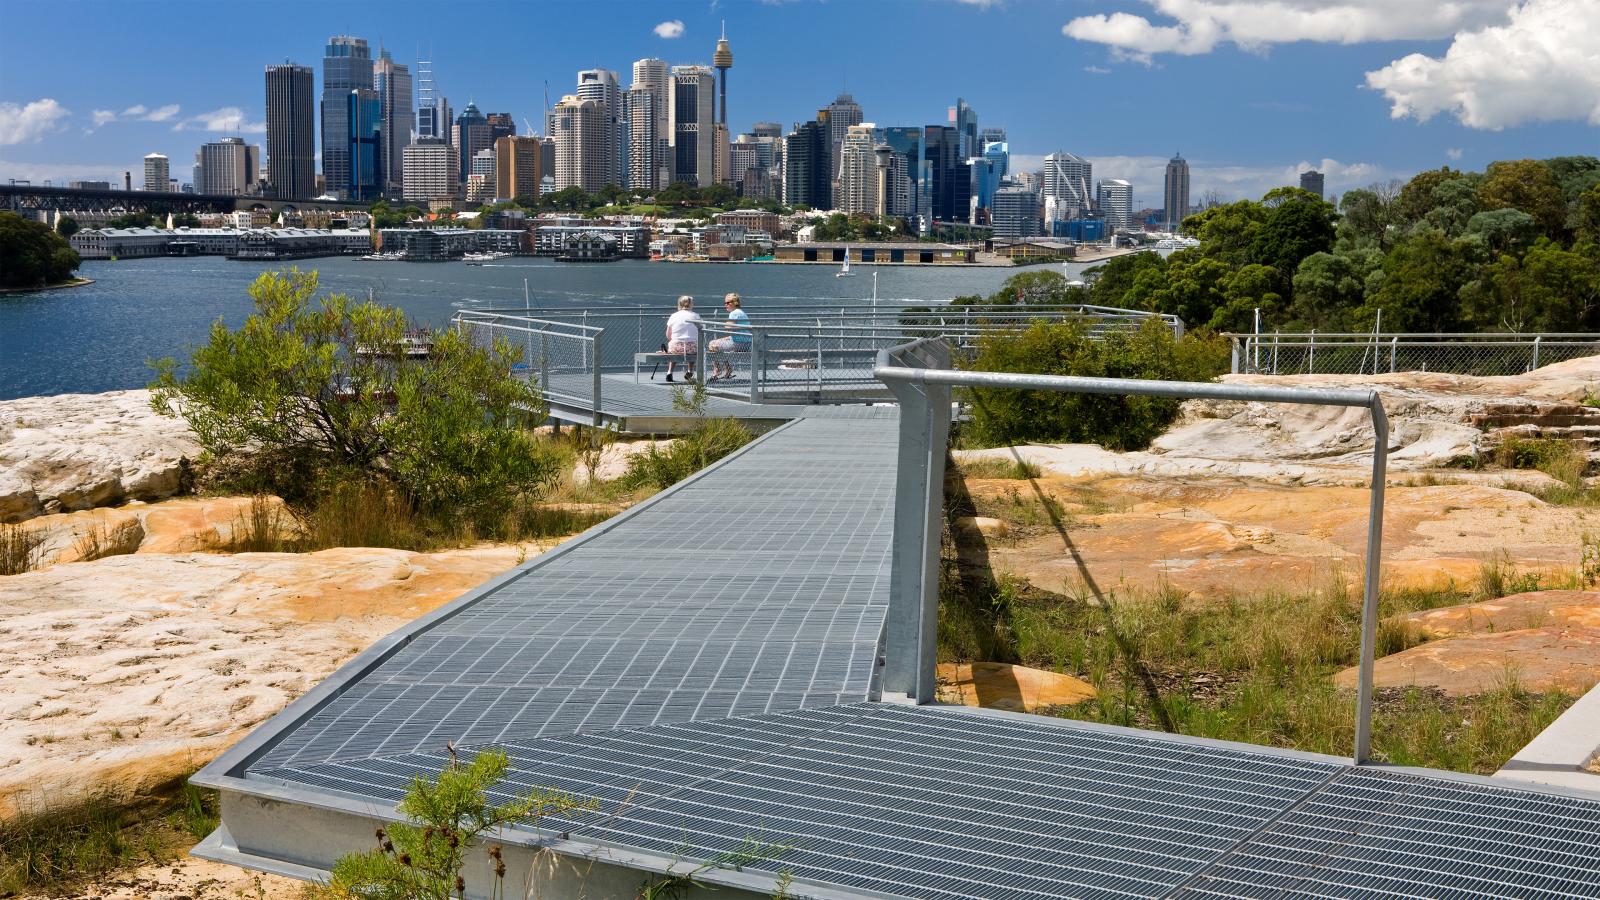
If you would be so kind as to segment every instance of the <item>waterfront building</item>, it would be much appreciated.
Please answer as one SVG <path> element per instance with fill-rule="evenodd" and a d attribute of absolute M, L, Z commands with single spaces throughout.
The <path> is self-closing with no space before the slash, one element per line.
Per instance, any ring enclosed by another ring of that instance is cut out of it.
<path fill-rule="evenodd" d="M 1131 230 L 1133 225 L 1133 198 L 1131 182 L 1120 179 L 1107 179 L 1101 181 L 1098 188 L 1098 206 L 1105 221 L 1107 230 L 1111 233 Z"/>
<path fill-rule="evenodd" d="M 403 199 L 408 202 L 425 204 L 438 200 L 453 200 L 457 196 L 459 182 L 455 150 L 440 137 L 420 138 L 403 150 Z"/>
<path fill-rule="evenodd" d="M 704 66 L 674 66 L 671 71 L 671 88 L 669 98 L 670 132 L 669 136 L 671 179 L 698 187 L 708 186 L 714 182 L 715 172 L 714 81 L 711 68 Z"/>
<path fill-rule="evenodd" d="M 1182 222 L 1188 216 L 1190 207 L 1190 173 L 1188 163 L 1179 155 L 1175 155 L 1166 166 L 1164 181 L 1164 201 L 1165 231 L 1174 232 L 1181 228 Z"/>
<path fill-rule="evenodd" d="M 742 227 L 748 231 L 757 231 L 772 235 L 777 234 L 780 229 L 781 218 L 775 213 L 759 209 L 740 209 L 716 214 L 713 218 L 718 225 Z"/>
<path fill-rule="evenodd" d="M 380 49 L 379 58 L 374 64 L 374 88 L 379 96 L 381 121 L 381 190 L 386 193 L 399 194 L 403 192 L 403 153 L 416 129 L 412 77 L 408 67 L 394 62 L 387 49 Z"/>
<path fill-rule="evenodd" d="M 496 197 L 506 199 L 525 197 L 537 198 L 540 194 L 540 150 L 541 140 L 535 136 L 513 136 L 502 137 L 496 141 L 495 149 Z"/>
<path fill-rule="evenodd" d="M 347 198 L 351 182 L 349 96 L 352 90 L 371 90 L 373 86 L 373 63 L 366 40 L 344 35 L 331 37 L 326 46 L 323 67 L 323 86 L 321 102 L 322 170 L 327 192 L 341 199 Z"/>
<path fill-rule="evenodd" d="M 598 106 L 602 121 L 602 129 L 598 139 L 586 152 L 598 156 L 605 175 L 602 186 L 606 183 L 625 184 L 626 159 L 625 146 L 630 142 L 622 130 L 623 111 L 618 73 L 607 69 L 591 69 L 579 71 L 575 96 L 581 101 L 594 101 Z"/>
<path fill-rule="evenodd" d="M 1047 218 L 1053 220 L 1066 220 L 1082 218 L 1092 207 L 1094 197 L 1091 188 L 1093 182 L 1092 165 L 1088 160 L 1070 153 L 1056 152 L 1045 157 L 1041 191 L 1045 202 Z"/>
<path fill-rule="evenodd" d="M 590 236 L 602 236 L 614 241 L 617 255 L 628 257 L 642 258 L 647 256 L 651 230 L 643 226 L 605 226 L 589 224 L 573 225 L 550 224 L 537 226 L 533 239 L 533 253 L 539 256 L 559 256 L 569 251 Z"/>
<path fill-rule="evenodd" d="M 350 168 L 350 181 L 344 195 L 348 199 L 358 201 L 375 200 L 382 196 L 384 188 L 383 168 L 382 102 L 378 94 L 374 89 L 354 89 L 348 96 L 347 119 L 350 130 L 348 137 Z"/>
<path fill-rule="evenodd" d="M 831 133 L 827 110 L 820 110 L 818 120 L 796 124 L 795 130 L 786 137 L 784 150 L 785 172 L 783 202 L 791 206 L 804 205 L 816 210 L 828 210 L 833 208 L 832 183 Z"/>
<path fill-rule="evenodd" d="M 164 155 L 157 153 L 150 153 L 144 159 L 144 191 L 165 191 L 169 190 L 170 177 L 169 172 L 169 159 Z"/>
<path fill-rule="evenodd" d="M 314 75 L 312 67 L 286 64 L 265 67 L 267 181 L 271 196 L 283 199 L 305 199 L 316 195 L 316 158 L 314 120 Z"/>
<path fill-rule="evenodd" d="M 948 108 L 948 123 L 956 130 L 958 139 L 958 157 L 964 160 L 981 154 L 982 147 L 978 142 L 977 114 L 963 99 L 958 98 L 955 105 Z"/>
<path fill-rule="evenodd" d="M 976 252 L 972 247 L 941 243 L 913 242 L 805 242 L 774 247 L 774 257 L 779 262 L 816 262 L 837 264 L 843 261 L 848 250 L 854 262 L 885 264 L 956 265 L 973 264 Z"/>
<path fill-rule="evenodd" d="M 1320 198 L 1324 197 L 1325 187 L 1325 175 L 1317 170 L 1311 170 L 1300 174 L 1299 185 L 1301 189 L 1315 194 Z"/>
<path fill-rule="evenodd" d="M 841 92 L 838 96 L 827 108 L 827 117 L 825 121 L 828 126 L 830 138 L 830 178 L 836 178 L 839 170 L 842 144 L 849 128 L 864 121 L 863 109 L 848 92 Z"/>
<path fill-rule="evenodd" d="M 195 180 L 196 193 L 240 196 L 252 192 L 259 167 L 260 149 L 254 145 L 246 145 L 242 138 L 230 137 L 202 145 L 196 155 Z"/>
<path fill-rule="evenodd" d="M 597 192 L 610 181 L 610 162 L 603 150 L 607 135 L 604 109 L 596 100 L 583 100 L 568 94 L 553 108 L 551 118 L 551 136 L 554 141 L 554 174 L 556 191 L 576 186 L 587 192 Z"/>
<path fill-rule="evenodd" d="M 84 259 L 118 259 L 172 256 L 223 256 L 235 258 L 298 258 L 371 253 L 371 235 L 366 229 L 254 229 L 247 226 L 236 228 L 181 228 L 82 229 L 69 239 L 69 244 Z M 262 253 L 262 247 L 271 250 L 270 255 Z"/>
<path fill-rule="evenodd" d="M 492 146 L 487 118 L 481 113 L 473 100 L 469 103 L 452 127 L 452 138 L 451 142 L 457 151 L 459 177 L 463 182 L 471 173 L 471 161 L 477 153 Z"/>

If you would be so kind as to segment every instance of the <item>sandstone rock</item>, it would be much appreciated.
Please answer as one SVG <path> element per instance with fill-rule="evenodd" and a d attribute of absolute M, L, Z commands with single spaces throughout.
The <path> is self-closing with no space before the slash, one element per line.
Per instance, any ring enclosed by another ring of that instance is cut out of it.
<path fill-rule="evenodd" d="M 970 529 L 985 537 L 1003 537 L 1009 535 L 1011 530 L 1007 523 L 997 518 L 984 516 L 961 517 L 956 520 L 957 527 Z"/>
<path fill-rule="evenodd" d="M 106 787 L 136 798 L 198 767 L 379 637 L 517 563 L 521 550 L 503 546 L 430 553 L 354 548 L 306 554 L 151 554 L 111 557 L 94 562 L 65 564 L 0 580 L 0 645 L 6 650 L 6 665 L 0 668 L 0 820 L 30 806 L 66 804 Z"/>
<path fill-rule="evenodd" d="M 1413 685 L 1436 687 L 1451 695 L 1467 695 L 1488 692 L 1513 680 L 1524 688 L 1540 692 L 1557 688 L 1580 694 L 1600 681 L 1600 626 L 1552 625 L 1497 633 L 1485 633 L 1428 642 L 1375 661 L 1374 682 L 1377 687 L 1403 687 Z M 1354 687 L 1357 673 L 1354 667 L 1338 673 L 1335 682 L 1345 687 Z"/>
<path fill-rule="evenodd" d="M 63 395 L 0 401 L 0 522 L 14 522 L 42 514 L 84 509 L 132 500 L 156 500 L 171 496 L 179 490 L 183 463 L 200 451 L 182 420 L 162 417 L 149 408 L 149 391 L 137 390 L 95 394 Z"/>
<path fill-rule="evenodd" d="M 1397 618 L 1413 625 L 1421 635 L 1432 639 L 1550 627 L 1600 628 L 1600 591 L 1551 590 L 1520 593 L 1497 599 L 1410 613 Z"/>
<path fill-rule="evenodd" d="M 114 507 L 38 516 L 25 522 L 24 529 L 44 537 L 41 547 L 42 561 L 45 565 L 79 561 L 79 543 L 86 534 L 96 529 L 108 533 L 130 521 L 139 522 L 145 534 L 138 551 L 144 553 L 192 552 L 206 548 L 218 540 L 227 538 L 237 520 L 249 513 L 253 498 L 224 497 L 220 498 L 185 498 L 150 504 L 137 501 Z M 278 505 L 274 497 L 266 501 Z"/>
<path fill-rule="evenodd" d="M 987 662 L 974 663 L 940 663 L 937 667 L 938 690 L 936 699 L 940 702 L 995 709 L 1025 712 L 1034 712 L 1050 706 L 1071 705 L 1094 697 L 1097 693 L 1093 686 L 1073 676 L 1015 665 Z"/>

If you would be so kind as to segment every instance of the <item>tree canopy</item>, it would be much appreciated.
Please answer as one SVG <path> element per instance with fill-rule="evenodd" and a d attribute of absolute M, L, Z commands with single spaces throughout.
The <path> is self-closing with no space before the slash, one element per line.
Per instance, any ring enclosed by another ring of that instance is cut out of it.
<path fill-rule="evenodd" d="M 12 212 L 0 212 L 0 287 L 15 288 L 36 288 L 70 281 L 81 262 L 79 254 L 73 250 L 64 237 L 42 223 L 24 218 Z"/>

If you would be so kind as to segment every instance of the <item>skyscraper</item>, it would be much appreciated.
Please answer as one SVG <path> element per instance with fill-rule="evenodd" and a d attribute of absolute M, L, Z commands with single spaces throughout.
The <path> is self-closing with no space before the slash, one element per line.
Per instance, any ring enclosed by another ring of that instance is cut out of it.
<path fill-rule="evenodd" d="M 273 196 L 282 199 L 308 199 L 316 195 L 316 138 L 314 120 L 314 76 L 312 68 L 287 63 L 265 68 L 266 98 L 266 146 L 269 188 Z"/>
<path fill-rule="evenodd" d="M 1100 182 L 1098 189 L 1098 204 L 1106 224 L 1107 233 L 1112 234 L 1130 229 L 1132 225 L 1133 199 L 1131 182 L 1120 179 L 1105 179 Z"/>
<path fill-rule="evenodd" d="M 517 130 L 513 116 L 507 112 L 492 112 L 485 115 L 490 132 L 491 144 L 503 137 L 517 135 Z"/>
<path fill-rule="evenodd" d="M 970 205 L 968 221 L 980 225 L 987 220 L 1000 182 L 993 160 L 985 156 L 975 156 L 966 160 L 969 176 Z"/>
<path fill-rule="evenodd" d="M 347 119 L 350 131 L 347 137 L 350 169 L 350 180 L 344 195 L 347 199 L 359 201 L 375 200 L 381 196 L 384 188 L 384 152 L 382 103 L 377 91 L 369 89 L 353 89 L 348 96 Z"/>
<path fill-rule="evenodd" d="M 624 186 L 632 190 L 651 192 L 658 188 L 659 168 L 656 96 L 649 88 L 636 82 L 623 97 L 624 122 L 629 134 L 627 160 L 628 170 Z"/>
<path fill-rule="evenodd" d="M 860 124 L 865 120 L 862 108 L 848 92 L 842 92 L 827 108 L 831 142 L 830 153 L 831 177 L 836 177 L 839 169 L 841 146 L 850 126 Z"/>
<path fill-rule="evenodd" d="M 471 101 L 456 120 L 451 132 L 452 136 L 451 143 L 457 148 L 459 177 L 464 182 L 471 173 L 471 160 L 477 153 L 492 146 L 487 118 L 482 114 L 474 102 Z"/>
<path fill-rule="evenodd" d="M 322 155 L 322 170 L 327 192 L 342 199 L 348 196 L 351 175 L 348 137 L 352 130 L 348 118 L 350 91 L 358 89 L 372 90 L 373 86 L 373 63 L 366 40 L 344 35 L 331 37 L 325 49 L 321 111 Z"/>
<path fill-rule="evenodd" d="M 724 22 L 722 34 L 716 45 L 713 57 L 713 65 L 717 69 L 719 78 L 719 89 L 720 111 L 717 121 L 727 129 L 727 74 L 733 63 L 733 57 L 726 35 Z"/>
<path fill-rule="evenodd" d="M 195 188 L 197 193 L 239 196 L 249 193 L 256 182 L 260 156 L 259 148 L 254 145 L 246 145 L 242 138 L 230 137 L 202 145 L 196 155 Z"/>
<path fill-rule="evenodd" d="M 983 149 L 982 155 L 990 162 L 994 169 L 996 177 L 1002 179 L 1009 175 L 1009 144 L 1003 140 L 985 142 L 980 139 Z"/>
<path fill-rule="evenodd" d="M 1010 184 L 997 190 L 994 196 L 991 219 L 995 237 L 1031 237 L 1041 235 L 1039 196 L 1025 186 L 1018 184 Z"/>
<path fill-rule="evenodd" d="M 622 133 L 622 102 L 618 73 L 607 69 L 580 70 L 577 77 L 576 96 L 580 101 L 593 101 L 598 103 L 603 122 L 602 134 L 597 144 L 586 152 L 599 155 L 605 176 L 605 183 L 624 184 L 626 161 L 622 150 L 626 142 Z"/>
<path fill-rule="evenodd" d="M 406 147 L 403 154 L 403 197 L 408 202 L 428 203 L 437 200 L 454 200 L 458 192 L 458 162 L 454 149 L 444 139 L 436 137 L 420 137 L 416 142 Z"/>
<path fill-rule="evenodd" d="M 782 202 L 791 206 L 804 205 L 817 210 L 833 209 L 832 192 L 832 172 L 831 129 L 828 120 L 829 110 L 819 111 L 817 120 L 797 124 L 785 141 L 785 184 Z"/>
<path fill-rule="evenodd" d="M 1052 221 L 1064 221 L 1080 218 L 1091 209 L 1094 198 L 1091 187 L 1093 183 L 1092 165 L 1089 161 L 1070 153 L 1058 152 L 1045 157 L 1041 192 L 1044 199 L 1046 217 Z"/>
<path fill-rule="evenodd" d="M 495 194 L 497 198 L 538 197 L 540 193 L 539 183 L 542 176 L 540 168 L 540 139 L 536 136 L 512 136 L 500 137 L 495 143 L 496 181 Z"/>
<path fill-rule="evenodd" d="M 575 186 L 590 193 L 598 191 L 610 180 L 606 157 L 600 151 L 606 136 L 604 111 L 600 103 L 594 100 L 583 100 L 568 94 L 552 109 L 550 135 L 554 141 L 554 178 L 557 191 Z"/>
<path fill-rule="evenodd" d="M 876 165 L 875 148 L 878 142 L 875 138 L 876 127 L 871 123 L 863 123 L 849 127 L 841 147 L 841 158 L 834 207 L 847 214 L 877 214 L 878 173 Z"/>
<path fill-rule="evenodd" d="M 927 233 L 931 211 L 931 187 L 930 166 L 924 154 L 924 128 L 916 126 L 891 126 L 883 129 L 883 139 L 893 150 L 904 158 L 902 182 L 895 191 L 900 198 L 893 207 L 894 214 L 906 217 L 920 233 Z"/>
<path fill-rule="evenodd" d="M 1324 196 L 1325 186 L 1325 179 L 1324 174 L 1316 170 L 1310 170 L 1300 174 L 1299 184 L 1300 188 L 1315 194 L 1320 198 Z"/>
<path fill-rule="evenodd" d="M 1175 155 L 1166 166 L 1164 182 L 1164 214 L 1166 231 L 1177 231 L 1188 216 L 1190 204 L 1190 175 L 1188 163 L 1179 155 Z"/>
<path fill-rule="evenodd" d="M 783 138 L 783 131 L 781 123 L 775 122 L 756 122 L 752 128 L 752 134 L 759 137 Z"/>
<path fill-rule="evenodd" d="M 644 189 L 654 189 L 663 186 L 669 178 L 668 148 L 670 127 L 669 98 L 670 72 L 666 61 L 654 58 L 647 58 L 634 61 L 632 69 L 633 77 L 632 88 L 645 90 L 651 95 L 653 110 L 653 130 L 657 140 L 653 152 L 655 179 L 654 184 Z M 633 145 L 630 130 L 630 150 Z M 634 167 L 630 160 L 630 174 Z"/>
<path fill-rule="evenodd" d="M 374 87 L 377 92 L 381 109 L 381 175 L 379 186 L 382 191 L 400 193 L 403 187 L 403 150 L 411 142 L 416 126 L 411 74 L 407 66 L 395 63 L 387 49 L 381 49 L 378 60 L 374 64 Z"/>
<path fill-rule="evenodd" d="M 154 191 L 165 192 L 169 190 L 169 159 L 164 155 L 157 153 L 150 153 L 144 159 L 144 171 L 143 190 L 148 191 Z"/>
<path fill-rule="evenodd" d="M 958 97 L 956 104 L 948 109 L 949 124 L 956 129 L 959 142 L 958 151 L 959 157 L 964 160 L 980 154 L 982 149 L 978 142 L 977 116 L 974 110 Z"/>
<path fill-rule="evenodd" d="M 714 183 L 715 165 L 714 81 L 711 67 L 702 66 L 674 66 L 671 71 L 671 87 L 669 92 L 670 154 L 671 179 L 698 187 L 705 187 Z"/>
<path fill-rule="evenodd" d="M 447 101 L 438 95 L 436 83 L 433 76 L 431 62 L 418 60 L 416 103 L 416 130 L 418 138 L 432 138 L 449 139 L 450 123 Z"/>
<path fill-rule="evenodd" d="M 925 127 L 923 145 L 929 180 L 930 216 L 932 221 L 951 222 L 958 218 L 956 185 L 958 162 L 958 139 L 954 128 L 949 126 L 930 125 Z M 966 217 L 965 205 L 959 211 L 960 217 Z"/>

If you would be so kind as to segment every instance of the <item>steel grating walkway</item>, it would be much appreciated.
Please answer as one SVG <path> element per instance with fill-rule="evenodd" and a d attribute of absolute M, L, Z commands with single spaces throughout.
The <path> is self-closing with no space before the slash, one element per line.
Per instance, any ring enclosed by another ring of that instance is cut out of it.
<path fill-rule="evenodd" d="M 238 794 L 387 818 L 412 778 L 441 770 L 448 740 L 465 752 L 498 745 L 514 762 L 500 796 L 547 787 L 598 799 L 598 809 L 506 838 L 659 862 L 712 860 L 757 840 L 780 849 L 742 866 L 737 887 L 787 885 L 789 897 L 1016 898 L 1079 897 L 1600 897 L 1600 798 L 1506 786 L 1491 779 L 1349 765 L 1349 760 L 1014 714 L 879 701 L 875 675 L 887 605 L 896 423 L 890 410 L 857 410 L 860 419 L 807 418 L 776 430 L 735 456 L 407 629 L 388 646 L 370 651 L 205 770 L 196 780 Z M 226 858 L 255 864 L 315 862 L 243 849 Z M 224 825 L 244 847 L 247 828 L 224 801 Z"/>

